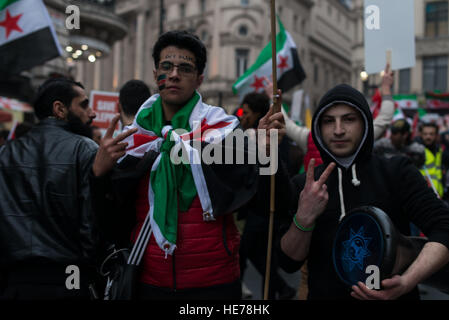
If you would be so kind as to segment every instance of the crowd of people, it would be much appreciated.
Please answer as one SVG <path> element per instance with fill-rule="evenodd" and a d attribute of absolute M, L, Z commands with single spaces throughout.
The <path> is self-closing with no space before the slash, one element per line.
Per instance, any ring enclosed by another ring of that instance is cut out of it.
<path fill-rule="evenodd" d="M 250 93 L 242 100 L 242 116 L 228 115 L 223 108 L 206 104 L 198 91 L 203 81 L 207 58 L 206 46 L 194 35 L 186 31 L 169 31 L 160 36 L 153 49 L 154 77 L 159 91 L 154 95 L 143 81 L 131 80 L 124 84 L 119 93 L 119 111 L 104 135 L 91 123 L 95 117 L 82 84 L 66 78 L 49 79 L 39 87 L 33 108 L 39 122 L 3 144 L 0 151 L 0 299 L 83 299 L 102 298 L 109 285 L 99 270 L 106 257 L 119 248 L 133 249 L 130 256 L 137 261 L 138 275 L 134 299 L 156 299 L 242 299 L 242 278 L 249 260 L 265 280 L 270 208 L 271 176 L 259 174 L 267 164 L 249 161 L 251 151 L 247 140 L 240 144 L 226 144 L 238 129 L 254 132 L 257 137 L 257 153 L 277 151 L 279 156 L 275 179 L 275 211 L 273 244 L 268 297 L 272 299 L 291 299 L 295 297 L 314 299 L 419 299 L 418 284 L 449 262 L 449 207 L 445 201 L 448 195 L 449 152 L 434 123 L 421 123 L 418 137 L 412 137 L 410 125 L 405 119 L 392 121 L 395 107 L 392 97 L 393 74 L 387 65 L 380 87 L 383 102 L 375 120 L 364 95 L 348 85 L 340 84 L 325 93 L 316 108 L 310 128 L 295 124 L 285 111 L 276 112 L 272 103 L 272 93 Z M 353 209 L 367 204 L 385 210 L 402 235 L 423 234 L 429 240 L 414 262 L 402 273 L 383 280 L 381 290 L 370 290 L 361 282 L 348 287 L 338 279 L 332 263 L 332 245 L 339 222 Z M 198 163 L 198 153 L 213 150 L 215 156 L 231 152 L 232 160 L 242 151 L 245 156 L 245 162 Z M 280 267 L 288 272 L 302 271 L 301 288 L 292 287 L 279 273 Z M 67 285 L 67 266 L 78 266 L 81 276 L 75 289 Z M 173 163 L 172 155 L 182 148 L 190 155 L 180 163 Z M 114 137 L 113 131 L 120 120 L 124 129 Z M 242 222 L 244 226 L 240 232 L 236 226 Z M 274 131 L 278 140 L 269 139 Z"/>

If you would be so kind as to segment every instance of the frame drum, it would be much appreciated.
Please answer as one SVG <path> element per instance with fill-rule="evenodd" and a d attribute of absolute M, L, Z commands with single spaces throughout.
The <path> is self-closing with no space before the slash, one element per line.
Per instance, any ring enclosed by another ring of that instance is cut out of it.
<path fill-rule="evenodd" d="M 367 278 L 372 274 L 372 270 L 366 269 L 370 266 L 377 266 L 379 270 L 380 281 L 404 272 L 416 258 L 428 240 L 423 237 L 407 237 L 398 232 L 388 215 L 380 209 L 372 206 L 364 206 L 352 210 L 346 215 L 338 226 L 333 245 L 332 256 L 335 271 L 340 279 L 348 286 L 354 285 L 359 281 L 365 283 Z M 449 264 L 448 264 L 422 283 L 435 287 L 444 292 L 449 293 Z"/>

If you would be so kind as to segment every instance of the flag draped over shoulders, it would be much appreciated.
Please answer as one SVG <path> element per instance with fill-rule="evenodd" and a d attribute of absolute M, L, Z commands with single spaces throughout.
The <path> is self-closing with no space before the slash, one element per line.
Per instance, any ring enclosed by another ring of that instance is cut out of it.
<path fill-rule="evenodd" d="M 194 198 L 198 195 L 203 211 L 203 220 L 214 220 L 218 215 L 232 212 L 232 203 L 239 203 L 247 201 L 252 191 L 250 186 L 243 193 L 234 195 L 235 199 L 229 203 L 229 208 L 223 208 L 220 203 L 216 188 L 226 182 L 223 173 L 214 172 L 214 166 L 204 164 L 201 157 L 201 146 L 212 143 L 216 144 L 221 142 L 240 125 L 236 116 L 229 115 L 221 108 L 208 105 L 202 102 L 201 94 L 196 92 L 187 104 L 176 113 L 169 124 L 164 118 L 161 98 L 157 93 L 149 98 L 140 108 L 131 127 L 137 128 L 137 132 L 123 141 L 128 143 L 126 155 L 119 160 L 120 163 L 127 157 L 143 158 L 147 152 L 157 152 L 157 156 L 152 164 L 148 187 L 149 212 L 147 219 L 159 247 L 168 254 L 172 254 L 176 247 L 178 211 L 183 212 L 188 210 Z M 248 179 L 248 175 L 252 175 L 254 170 L 243 167 L 227 166 L 227 169 L 244 169 L 245 173 L 238 179 Z M 183 150 L 188 157 L 182 161 L 176 161 L 177 157 Z M 225 189 L 235 192 L 232 188 L 226 187 Z M 195 140 L 200 147 L 195 147 Z M 238 173 L 234 171 L 226 174 Z M 245 184 L 240 181 L 241 186 Z"/>

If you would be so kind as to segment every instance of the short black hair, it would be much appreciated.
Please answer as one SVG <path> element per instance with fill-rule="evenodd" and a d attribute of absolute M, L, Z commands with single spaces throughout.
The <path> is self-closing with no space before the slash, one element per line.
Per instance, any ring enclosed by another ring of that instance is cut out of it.
<path fill-rule="evenodd" d="M 423 122 L 419 127 L 419 132 L 422 132 L 423 128 L 426 127 L 431 127 L 435 128 L 437 135 L 439 132 L 439 128 L 437 124 L 432 122 Z"/>
<path fill-rule="evenodd" d="M 260 120 L 264 117 L 269 110 L 270 106 L 270 99 L 267 94 L 263 93 L 251 92 L 253 93 L 249 93 L 243 98 L 242 105 L 247 104 L 250 109 L 255 113 L 259 113 L 259 115 L 256 121 L 253 125 L 253 128 L 257 128 Z"/>
<path fill-rule="evenodd" d="M 174 46 L 180 49 L 190 50 L 195 56 L 195 63 L 199 74 L 203 74 L 207 60 L 207 51 L 205 46 L 201 40 L 194 34 L 188 31 L 184 30 L 176 30 L 174 31 L 169 31 L 161 35 L 154 46 L 152 55 L 154 60 L 155 66 L 157 68 L 159 64 L 160 60 L 160 54 L 163 49 L 169 46 Z"/>
<path fill-rule="evenodd" d="M 251 92 L 253 93 L 249 93 L 243 98 L 242 105 L 247 104 L 252 111 L 256 113 L 260 113 L 262 117 L 268 112 L 270 105 L 270 99 L 267 94 L 263 93 Z"/>
<path fill-rule="evenodd" d="M 143 81 L 137 80 L 128 80 L 122 87 L 119 92 L 119 100 L 123 111 L 126 115 L 130 116 L 134 116 L 137 112 L 140 107 L 151 95 L 150 89 Z"/>
<path fill-rule="evenodd" d="M 78 96 L 78 92 L 74 89 L 74 85 L 84 89 L 83 85 L 79 82 L 74 81 L 66 78 L 51 78 L 53 79 L 46 80 L 38 89 L 34 102 L 34 110 L 36 115 L 38 119 L 42 119 L 53 115 L 53 103 L 56 101 L 61 101 L 65 106 L 70 107 L 71 103 L 74 98 Z"/>
<path fill-rule="evenodd" d="M 407 120 L 403 119 L 398 119 L 392 123 L 390 129 L 392 134 L 399 133 L 403 134 L 409 132 L 411 128 Z"/>

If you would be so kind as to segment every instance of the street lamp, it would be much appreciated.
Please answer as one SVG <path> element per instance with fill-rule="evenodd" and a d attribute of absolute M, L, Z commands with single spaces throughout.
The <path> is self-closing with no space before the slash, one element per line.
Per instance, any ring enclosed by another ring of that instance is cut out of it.
<path fill-rule="evenodd" d="M 362 71 L 360 74 L 360 77 L 363 82 L 366 82 L 368 79 L 368 75 L 366 71 Z"/>

